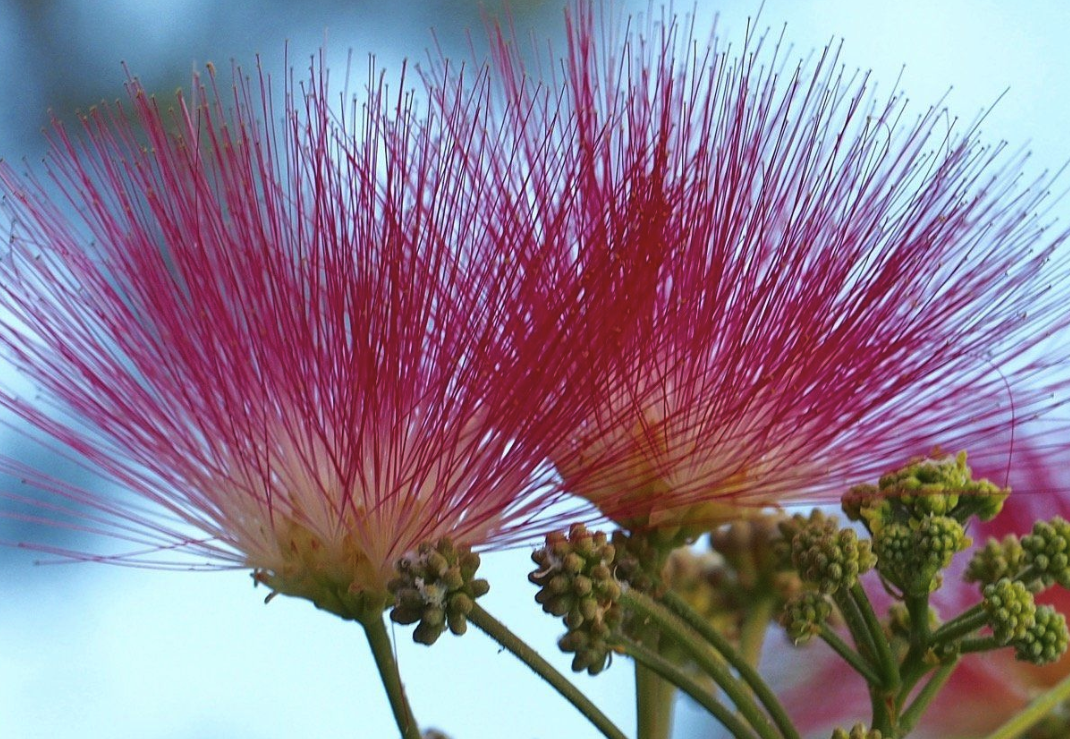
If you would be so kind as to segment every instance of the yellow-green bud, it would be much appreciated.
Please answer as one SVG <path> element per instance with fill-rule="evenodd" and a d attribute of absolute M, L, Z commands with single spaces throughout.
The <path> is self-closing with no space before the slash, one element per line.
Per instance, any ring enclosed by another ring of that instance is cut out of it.
<path fill-rule="evenodd" d="M 983 590 L 983 607 L 988 617 L 988 622 L 997 643 L 1006 644 L 1024 638 L 1029 629 L 1034 625 L 1037 608 L 1032 593 L 1021 583 L 1004 578 L 996 583 L 985 586 Z"/>

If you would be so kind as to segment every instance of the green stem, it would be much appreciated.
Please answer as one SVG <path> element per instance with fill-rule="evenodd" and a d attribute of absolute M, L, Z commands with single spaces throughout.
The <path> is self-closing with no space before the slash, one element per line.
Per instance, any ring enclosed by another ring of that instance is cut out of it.
<path fill-rule="evenodd" d="M 757 668 L 759 663 L 762 649 L 769 624 L 772 618 L 775 605 L 774 599 L 770 597 L 760 598 L 748 611 L 742 623 L 740 635 L 740 653 L 745 662 L 752 667 Z"/>
<path fill-rule="evenodd" d="M 630 641 L 621 640 L 616 643 L 638 663 L 642 664 L 669 682 L 677 686 L 695 700 L 726 728 L 735 739 L 756 739 L 756 735 L 736 715 L 700 686 L 685 672 L 647 648 Z"/>
<path fill-rule="evenodd" d="M 768 712 L 784 737 L 788 739 L 801 739 L 799 734 L 776 696 L 750 663 L 736 650 L 725 636 L 693 610 L 682 597 L 670 591 L 660 598 L 666 606 L 704 639 L 737 671 L 740 677 L 753 692 Z"/>
<path fill-rule="evenodd" d="M 895 732 L 894 710 L 889 704 L 888 695 L 877 686 L 871 684 L 869 690 L 871 700 L 872 718 L 872 729 L 880 731 L 882 736 L 889 737 L 899 736 Z"/>
<path fill-rule="evenodd" d="M 930 633 L 929 608 L 929 594 L 920 596 L 914 595 L 907 595 L 905 599 L 910 617 L 911 635 L 911 643 L 910 650 L 923 652 L 929 647 Z"/>
<path fill-rule="evenodd" d="M 831 595 L 843 617 L 844 621 L 861 656 L 872 664 L 877 665 L 877 648 L 866 622 L 856 601 L 847 591 L 839 590 Z"/>
<path fill-rule="evenodd" d="M 881 684 L 886 691 L 894 691 L 898 688 L 900 681 L 900 676 L 897 662 L 892 653 L 891 647 L 883 628 L 872 607 L 871 602 L 860 584 L 856 581 L 850 589 L 850 595 L 860 611 L 867 630 L 876 649 L 874 656 L 882 676 Z"/>
<path fill-rule="evenodd" d="M 926 594 L 922 596 L 908 595 L 904 598 L 910 618 L 910 639 L 908 651 L 900 669 L 901 679 L 896 704 L 901 708 L 919 680 L 932 669 L 926 658 L 930 646 L 935 635 L 930 632 L 929 619 L 929 598 Z"/>
<path fill-rule="evenodd" d="M 778 739 L 778 735 L 764 714 L 760 711 L 743 684 L 730 673 L 722 664 L 712 657 L 708 645 L 695 638 L 693 631 L 669 610 L 645 595 L 633 589 L 628 589 L 621 594 L 620 605 L 655 623 L 661 632 L 678 643 L 695 663 L 708 674 L 725 693 L 742 715 L 763 739 Z"/>
<path fill-rule="evenodd" d="M 638 661 L 635 665 L 637 711 L 637 739 L 670 739 L 673 721 L 673 699 L 675 695 L 675 686 L 661 678 L 658 674 Z"/>
<path fill-rule="evenodd" d="M 1026 708 L 994 732 L 984 739 L 1015 739 L 1021 736 L 1051 712 L 1057 706 L 1070 698 L 1070 677 L 1067 677 L 1031 702 Z"/>
<path fill-rule="evenodd" d="M 865 660 L 845 642 L 827 625 L 822 625 L 820 637 L 856 671 L 864 678 L 869 685 L 874 686 L 880 684 L 880 678 L 866 660 Z"/>
<path fill-rule="evenodd" d="M 907 735 L 914 727 L 924 711 L 942 688 L 950 677 L 959 662 L 957 658 L 940 666 L 922 689 L 908 708 L 901 714 L 899 722 L 899 731 L 902 736 Z"/>
<path fill-rule="evenodd" d="M 421 739 L 419 728 L 405 694 L 389 637 L 382 616 L 363 618 L 358 621 L 363 626 L 383 684 L 387 694 L 402 739 Z"/>
<path fill-rule="evenodd" d="M 999 642 L 992 636 L 964 639 L 959 646 L 959 651 L 963 654 L 996 650 L 1006 645 Z"/>
<path fill-rule="evenodd" d="M 476 603 L 468 617 L 469 621 L 514 655 L 552 686 L 597 728 L 608 739 L 626 739 L 626 735 L 609 720 L 590 700 L 532 648 Z"/>
<path fill-rule="evenodd" d="M 935 644 L 944 643 L 965 636 L 987 624 L 987 616 L 982 604 L 977 604 L 944 624 L 933 633 L 931 641 Z"/>

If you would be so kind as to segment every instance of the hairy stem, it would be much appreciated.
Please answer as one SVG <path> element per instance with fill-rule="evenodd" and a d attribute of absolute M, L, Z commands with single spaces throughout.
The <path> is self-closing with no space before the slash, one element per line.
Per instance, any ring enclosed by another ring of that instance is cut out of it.
<path fill-rule="evenodd" d="M 654 671 L 637 661 L 635 666 L 637 721 L 637 739 L 670 739 L 673 721 L 673 701 L 676 687 L 663 679 Z"/>
<path fill-rule="evenodd" d="M 492 616 L 477 603 L 468 616 L 468 620 L 519 659 L 554 688 L 582 714 L 608 739 L 626 739 L 626 735 L 596 706 L 578 689 L 531 647 L 517 636 L 503 624 Z"/>
<path fill-rule="evenodd" d="M 627 655 L 659 675 L 667 681 L 677 686 L 695 700 L 726 728 L 735 739 L 757 739 L 756 735 L 734 713 L 698 684 L 684 671 L 645 647 L 627 640 L 622 640 L 617 643 Z"/>
<path fill-rule="evenodd" d="M 402 739 L 421 739 L 420 731 L 406 696 L 390 640 L 382 616 L 363 618 L 358 621 L 363 626 L 383 684 L 385 689 Z"/>
<path fill-rule="evenodd" d="M 800 739 L 798 732 L 774 693 L 742 654 L 736 650 L 725 636 L 699 615 L 678 595 L 669 590 L 660 600 L 677 616 L 693 629 L 737 671 L 740 677 L 752 691 L 769 713 L 780 732 L 787 739 Z"/>

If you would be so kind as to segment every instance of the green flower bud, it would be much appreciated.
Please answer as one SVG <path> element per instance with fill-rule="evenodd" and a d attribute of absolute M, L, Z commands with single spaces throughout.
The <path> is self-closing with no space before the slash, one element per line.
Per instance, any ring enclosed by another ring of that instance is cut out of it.
<path fill-rule="evenodd" d="M 1070 523 L 1060 517 L 1055 517 L 1049 522 L 1038 522 L 1034 524 L 1033 532 L 1021 538 L 1021 545 L 1024 552 L 1024 561 L 1040 578 L 1045 588 L 1056 582 L 1064 588 L 1070 588 Z"/>
<path fill-rule="evenodd" d="M 798 514 L 780 526 L 786 538 L 790 532 L 790 555 L 792 563 L 803 580 L 814 585 L 823 593 L 831 594 L 842 588 L 850 588 L 856 583 L 859 576 L 873 567 L 876 562 L 868 541 L 859 540 L 855 532 L 849 529 L 840 529 L 836 518 L 825 516 L 816 510 L 808 519 Z"/>
<path fill-rule="evenodd" d="M 1036 608 L 1034 622 L 1022 635 L 1011 642 L 1015 650 L 1016 659 L 1038 665 L 1048 664 L 1057 661 L 1066 652 L 1070 634 L 1067 629 L 1065 616 L 1049 606 L 1044 605 Z"/>
<path fill-rule="evenodd" d="M 832 606 L 828 598 L 823 593 L 812 591 L 805 591 L 788 601 L 780 617 L 780 622 L 795 645 L 803 644 L 810 641 L 812 637 L 820 633 L 822 627 L 832 615 Z"/>
<path fill-rule="evenodd" d="M 974 481 L 963 451 L 953 458 L 925 459 L 915 461 L 898 471 L 881 477 L 878 486 L 862 485 L 852 488 L 843 499 L 843 509 L 851 520 L 863 522 L 873 536 L 881 535 L 885 527 L 896 523 L 905 524 L 931 517 L 950 517 L 963 524 L 974 515 L 983 521 L 991 520 L 999 511 L 1010 491 L 985 480 Z"/>
<path fill-rule="evenodd" d="M 417 552 L 406 555 L 396 565 L 397 577 L 387 584 L 396 601 L 390 615 L 393 621 L 404 625 L 418 623 L 413 635 L 414 642 L 432 645 L 448 627 L 454 635 L 463 635 L 467 629 L 467 617 L 475 606 L 475 599 L 489 592 L 489 582 L 474 577 L 479 565 L 479 557 L 467 547 L 457 547 L 446 537 L 434 544 L 426 543 L 420 545 Z"/>
<path fill-rule="evenodd" d="M 853 726 L 849 733 L 841 728 L 835 729 L 832 734 L 831 739 L 882 739 L 882 733 L 878 730 L 867 730 L 864 724 L 858 723 Z"/>
<path fill-rule="evenodd" d="M 616 554 L 615 565 L 617 578 L 640 592 L 651 594 L 664 587 L 662 579 L 662 572 L 670 552 L 661 545 L 656 535 L 648 536 L 638 532 L 632 533 L 619 530 L 613 532 L 613 543 Z"/>
<path fill-rule="evenodd" d="M 874 547 L 878 561 L 877 568 L 887 580 L 910 594 L 923 595 L 936 589 L 941 581 L 940 571 L 950 565 L 954 554 L 969 547 L 972 543 L 961 524 L 950 516 L 928 516 L 908 524 L 894 523 L 883 527 L 880 534 L 874 534 Z"/>
<path fill-rule="evenodd" d="M 533 553 L 532 558 L 539 568 L 529 575 L 529 580 L 540 588 L 535 598 L 547 613 L 562 617 L 568 631 L 558 642 L 560 649 L 574 655 L 572 665 L 574 670 L 597 674 L 608 665 L 610 650 L 608 639 L 621 624 L 622 612 L 617 602 L 622 591 L 613 574 L 617 551 L 603 532 L 589 532 L 582 524 L 574 524 L 566 535 L 557 533 L 546 536 L 546 546 Z"/>
<path fill-rule="evenodd" d="M 992 630 L 995 640 L 1002 645 L 1025 638 L 1026 633 L 1033 627 L 1037 610 L 1033 595 L 1022 583 L 1003 578 L 996 583 L 983 587 L 983 607 L 988 617 L 988 623 Z"/>
<path fill-rule="evenodd" d="M 990 537 L 983 548 L 975 552 L 967 566 L 964 578 L 966 582 L 974 582 L 984 585 L 994 583 L 1003 578 L 1015 578 L 1025 566 L 1025 552 L 1017 536 L 1009 534 L 1000 541 Z"/>

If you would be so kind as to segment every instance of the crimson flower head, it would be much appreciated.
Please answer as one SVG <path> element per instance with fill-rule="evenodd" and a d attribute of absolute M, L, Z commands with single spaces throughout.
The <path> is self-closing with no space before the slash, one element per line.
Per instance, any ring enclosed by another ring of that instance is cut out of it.
<path fill-rule="evenodd" d="M 632 287 L 615 342 L 602 364 L 601 398 L 552 455 L 566 486 L 624 525 L 684 531 L 799 498 L 830 498 L 935 445 L 966 450 L 1018 421 L 1052 408 L 1053 369 L 1062 359 L 1030 351 L 1066 322 L 1066 259 L 1056 250 L 1066 233 L 1049 234 L 1044 215 L 1048 181 L 1022 185 L 1022 159 L 982 143 L 977 125 L 962 126 L 937 106 L 913 115 L 899 93 L 882 99 L 869 89 L 865 75 L 843 71 L 833 47 L 794 67 L 768 39 L 749 36 L 737 50 L 696 38 L 694 26 L 672 16 L 622 25 L 578 2 L 569 18 L 568 52 L 549 84 L 570 108 L 564 146 L 574 151 L 565 249 L 620 257 L 621 266 L 612 279 Z M 499 66 L 513 95 L 523 96 L 519 58 L 499 35 Z M 605 284 L 593 299 L 622 293 Z"/>
<path fill-rule="evenodd" d="M 366 103 L 348 116 L 331 111 L 325 71 L 314 66 L 307 86 L 288 87 L 284 115 L 274 124 L 269 81 L 238 82 L 223 95 L 213 73 L 166 111 L 133 80 L 129 85 L 131 108 L 97 109 L 84 118 L 81 140 L 57 124 L 45 182 L 4 165 L 0 177 L 14 225 L 10 246 L 0 265 L 0 342 L 5 354 L 41 391 L 36 403 L 6 392 L 1 401 L 60 448 L 72 449 L 98 471 L 134 495 L 113 500 L 22 470 L 61 499 L 41 503 L 45 520 L 79 509 L 79 527 L 126 539 L 133 551 L 110 560 L 164 566 L 189 562 L 168 556 L 176 550 L 226 566 L 250 568 L 272 588 L 346 615 L 383 608 L 392 566 L 407 550 L 449 534 L 458 544 L 479 545 L 510 539 L 546 502 L 549 445 L 568 427 L 561 404 L 526 402 L 559 387 L 568 362 L 538 333 L 539 285 L 516 266 L 538 257 L 514 252 L 532 239 L 502 242 L 483 217 L 496 195 L 466 173 L 488 140 L 453 138 L 440 115 L 418 112 L 409 94 L 390 100 L 381 81 L 371 83 Z M 455 110 L 478 116 L 482 93 L 458 94 Z"/>

